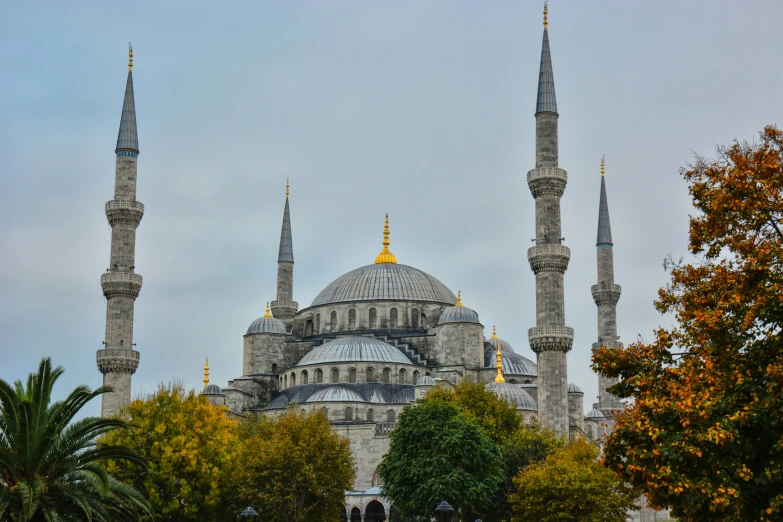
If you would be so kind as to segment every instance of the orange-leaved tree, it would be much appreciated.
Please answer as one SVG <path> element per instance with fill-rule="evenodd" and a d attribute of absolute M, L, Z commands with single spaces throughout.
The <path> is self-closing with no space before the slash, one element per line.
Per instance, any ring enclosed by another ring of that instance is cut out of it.
<path fill-rule="evenodd" d="M 608 439 L 603 463 L 623 474 L 626 480 L 646 493 L 651 504 L 669 508 L 680 520 L 783 520 L 783 339 L 781 333 L 783 306 L 783 131 L 767 126 L 757 143 L 738 142 L 718 148 L 715 159 L 699 157 L 682 172 L 698 212 L 690 219 L 690 251 L 695 260 L 686 264 L 668 259 L 665 265 L 671 272 L 671 282 L 660 291 L 656 306 L 661 313 L 673 313 L 678 325 L 656 331 L 654 341 L 635 343 L 624 350 L 599 349 L 593 356 L 593 368 L 607 376 L 623 378 L 611 391 L 620 397 L 633 399 Z"/>

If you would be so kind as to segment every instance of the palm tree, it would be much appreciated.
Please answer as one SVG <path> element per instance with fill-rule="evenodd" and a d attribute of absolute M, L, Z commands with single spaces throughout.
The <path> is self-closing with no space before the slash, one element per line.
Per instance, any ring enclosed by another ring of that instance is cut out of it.
<path fill-rule="evenodd" d="M 126 448 L 96 443 L 96 437 L 116 429 L 127 429 L 128 425 L 120 419 L 85 418 L 73 420 L 83 406 L 96 397 L 111 390 L 104 386 L 92 391 L 87 386 L 79 386 L 63 401 L 51 402 L 52 387 L 64 370 L 60 367 L 53 369 L 49 357 L 41 361 L 37 373 L 30 373 L 25 386 L 20 379 L 11 386 L 0 378 L 0 521 L 23 522 L 61 522 L 82 521 L 119 522 L 139 520 L 140 516 L 150 516 L 149 504 L 137 490 L 119 481 L 105 471 L 105 460 L 126 460 L 145 466 L 144 461 Z"/>

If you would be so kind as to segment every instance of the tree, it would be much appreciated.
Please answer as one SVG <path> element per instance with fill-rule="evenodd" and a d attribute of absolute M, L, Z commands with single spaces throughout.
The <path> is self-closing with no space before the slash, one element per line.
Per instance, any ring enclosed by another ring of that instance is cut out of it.
<path fill-rule="evenodd" d="M 252 505 L 259 513 L 262 520 L 270 522 L 330 522 L 341 519 L 344 514 L 345 491 L 351 488 L 355 474 L 354 463 L 348 440 L 342 438 L 333 430 L 326 416 L 319 411 L 306 412 L 297 408 L 291 408 L 278 417 L 249 417 L 239 425 L 239 444 L 236 460 L 234 478 L 235 502 L 237 506 Z"/>
<path fill-rule="evenodd" d="M 118 460 L 109 461 L 108 470 L 124 481 L 148 493 L 153 509 L 162 520 L 172 521 L 233 519 L 236 513 L 226 511 L 229 475 L 231 471 L 232 455 L 237 442 L 235 421 L 226 415 L 226 408 L 214 406 L 192 391 L 186 393 L 180 385 L 162 386 L 147 398 L 133 401 L 125 410 L 132 423 L 131 430 L 111 432 L 102 441 L 131 449 L 144 456 L 149 463 L 149 469 L 143 469 Z"/>
<path fill-rule="evenodd" d="M 489 507 L 503 479 L 500 451 L 487 432 L 474 421 L 462 414 L 456 406 L 437 399 L 426 398 L 405 409 L 399 416 L 397 428 L 390 433 L 390 448 L 379 467 L 379 474 L 383 481 L 383 494 L 389 498 L 406 517 L 428 516 L 442 500 L 446 500 L 456 509 L 459 520 L 472 522 L 478 512 Z"/>
<path fill-rule="evenodd" d="M 514 478 L 515 491 L 508 497 L 515 513 L 512 520 L 521 522 L 531 520 L 543 522 L 625 522 L 629 510 L 633 507 L 636 494 L 613 472 L 597 463 L 598 450 L 593 444 L 583 439 L 579 438 L 557 449 L 541 462 L 532 464 Z"/>
<path fill-rule="evenodd" d="M 91 400 L 112 389 L 102 386 L 93 391 L 85 386 L 76 387 L 63 401 L 51 402 L 53 386 L 64 370 L 60 367 L 52 369 L 51 360 L 45 357 L 41 362 L 37 373 L 30 373 L 26 385 L 17 380 L 13 386 L 0 379 L 0 520 L 17 522 L 38 521 L 70 521 L 93 520 L 110 522 L 138 520 L 141 515 L 150 514 L 148 503 L 137 490 L 120 482 L 100 465 L 107 459 L 131 462 L 143 467 L 145 462 L 130 449 L 107 444 L 96 444 L 95 439 L 102 434 L 127 432 L 127 424 L 120 419 L 103 419 L 88 417 L 73 421 L 81 408 Z"/>
<path fill-rule="evenodd" d="M 757 144 L 735 142 L 729 147 L 719 147 L 716 160 L 701 157 L 682 171 L 699 214 L 690 218 L 689 250 L 697 259 L 685 264 L 668 259 L 665 265 L 671 272 L 671 282 L 658 293 L 657 310 L 675 315 L 677 326 L 658 330 L 652 343 L 639 342 L 622 351 L 601 349 L 594 354 L 594 369 L 608 376 L 624 379 L 610 390 L 619 397 L 634 399 L 608 439 L 605 451 L 605 465 L 622 473 L 626 481 L 645 491 L 652 505 L 672 508 L 672 514 L 683 520 L 780 520 L 783 516 L 783 340 L 780 335 L 783 318 L 783 267 L 781 263 L 783 248 L 783 131 L 767 126 Z"/>

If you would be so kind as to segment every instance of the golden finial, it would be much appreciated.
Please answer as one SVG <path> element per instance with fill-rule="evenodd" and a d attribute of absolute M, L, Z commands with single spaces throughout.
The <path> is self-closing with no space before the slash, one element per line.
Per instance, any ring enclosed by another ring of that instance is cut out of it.
<path fill-rule="evenodd" d="M 289 178 L 287 178 L 286 187 L 286 198 L 290 197 L 289 196 L 289 188 L 290 190 Z"/>
<path fill-rule="evenodd" d="M 205 389 L 209 383 L 209 369 L 208 358 L 207 356 L 204 368 L 204 377 L 203 381 Z"/>
<path fill-rule="evenodd" d="M 602 155 L 601 166 L 601 176 L 604 177 L 605 173 L 605 166 L 604 155 Z"/>
<path fill-rule="evenodd" d="M 543 10 L 544 19 L 543 24 L 545 29 L 547 28 L 548 24 L 547 16 L 548 14 L 548 1 L 545 1 L 544 12 Z"/>
<path fill-rule="evenodd" d="M 270 310 L 269 303 L 267 303 L 265 312 L 264 317 L 272 317 L 270 313 Z"/>
<path fill-rule="evenodd" d="M 397 264 L 396 258 L 389 250 L 388 246 L 390 245 L 389 236 L 389 223 L 388 214 L 386 214 L 385 224 L 383 233 L 384 237 L 383 243 L 383 248 L 381 252 L 376 256 L 374 263 L 377 264 L 385 264 L 383 263 Z"/>
<path fill-rule="evenodd" d="M 456 306 L 463 306 L 462 302 L 461 301 L 461 291 L 458 291 L 458 296 L 457 301 L 455 305 Z"/>
<path fill-rule="evenodd" d="M 500 383 L 505 382 L 502 371 L 502 357 L 500 347 L 500 343 L 498 343 L 498 347 L 496 355 L 496 360 L 497 362 L 496 366 L 497 370 L 497 375 L 494 381 Z"/>
<path fill-rule="evenodd" d="M 129 64 L 128 62 L 129 71 L 132 71 L 133 65 L 133 53 L 132 46 L 129 42 Z"/>
<path fill-rule="evenodd" d="M 493 326 L 493 330 L 492 337 L 490 338 L 494 339 L 498 339 L 496 331 L 496 328 L 494 324 Z"/>

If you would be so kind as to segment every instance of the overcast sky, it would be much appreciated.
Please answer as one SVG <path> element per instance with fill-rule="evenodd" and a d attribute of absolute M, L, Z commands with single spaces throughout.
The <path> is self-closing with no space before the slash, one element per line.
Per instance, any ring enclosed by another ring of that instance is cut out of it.
<path fill-rule="evenodd" d="M 78 384 L 101 384 L 94 356 L 104 337 L 105 303 L 98 280 L 109 263 L 110 233 L 103 204 L 113 196 L 114 153 L 127 71 L 127 44 L 132 41 L 139 142 L 138 199 L 147 207 L 137 235 L 136 265 L 145 282 L 136 304 L 135 338 L 142 362 L 133 378 L 134 395 L 175 379 L 200 390 L 204 360 L 209 355 L 212 381 L 222 386 L 241 374 L 242 334 L 275 295 L 276 262 L 286 178 L 290 176 L 296 299 L 303 309 L 333 278 L 372 261 L 381 248 L 383 213 L 390 213 L 391 249 L 399 261 L 433 274 L 478 312 L 488 337 L 493 324 L 516 351 L 534 359 L 526 338 L 535 320 L 534 277 L 525 258 L 534 233 L 534 201 L 526 185 L 526 172 L 534 166 L 534 112 L 542 33 L 540 1 L 353 1 L 317 2 L 3 2 L 0 11 L 0 379 L 24 378 L 45 355 L 67 368 L 57 392 L 61 396 Z M 596 237 L 601 155 L 606 154 L 606 179 L 613 233 L 616 282 L 624 288 L 618 307 L 619 340 L 628 343 L 671 321 L 652 308 L 657 291 L 668 280 L 661 259 L 686 253 L 690 200 L 678 170 L 698 153 L 710 154 L 735 138 L 752 140 L 766 124 L 783 123 L 782 1 L 551 1 L 550 39 L 559 114 L 560 164 L 570 177 L 562 203 L 562 229 L 573 256 L 565 276 L 566 322 L 575 329 L 575 343 L 568 357 L 569 380 L 585 390 L 585 408 L 595 401 L 598 381 L 589 367 L 590 345 L 596 338 L 596 310 L 589 287 L 596 282 Z M 97 400 L 88 413 L 100 413 Z"/>

